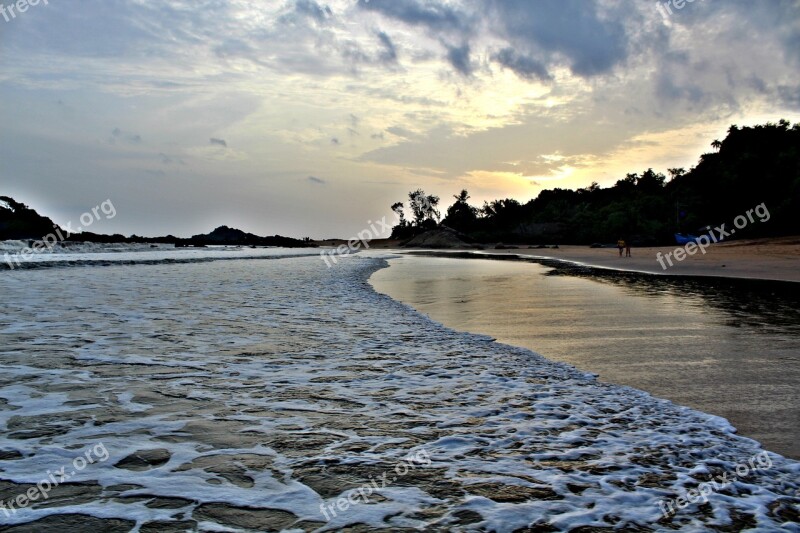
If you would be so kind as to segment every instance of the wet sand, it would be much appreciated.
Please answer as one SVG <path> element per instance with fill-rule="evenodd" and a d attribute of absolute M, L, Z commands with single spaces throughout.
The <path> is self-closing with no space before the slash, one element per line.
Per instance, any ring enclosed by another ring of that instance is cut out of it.
<path fill-rule="evenodd" d="M 644 390 L 657 396 L 729 419 L 741 434 L 762 442 L 766 449 L 794 458 L 800 458 L 800 393 L 800 298 L 793 284 L 629 274 L 607 270 L 568 268 L 552 270 L 550 266 L 514 261 L 471 260 L 405 256 L 391 261 L 391 268 L 376 273 L 371 280 L 376 289 L 408 304 L 453 329 L 490 335 L 502 342 L 531 349 L 551 359 L 566 362 L 599 375 L 602 380 Z M 546 250 L 547 254 L 574 257 L 576 250 Z M 542 250 L 510 250 L 497 253 L 533 254 Z M 586 250 L 601 258 L 614 250 Z M 611 259 L 594 260 L 611 264 Z"/>
<path fill-rule="evenodd" d="M 789 281 L 800 282 L 800 237 L 789 237 L 736 241 L 715 244 L 705 249 L 705 255 L 698 250 L 692 255 L 687 255 L 680 261 L 676 260 L 674 254 L 678 246 L 632 248 L 632 258 L 620 257 L 617 248 L 609 247 L 599 248 L 571 245 L 542 249 L 521 245 L 498 250 L 492 245 L 485 245 L 482 250 L 460 250 L 482 253 L 532 256 L 572 262 L 594 267 L 673 276 L 706 276 Z M 370 243 L 372 249 L 397 249 L 401 241 L 377 240 Z M 672 254 L 667 261 L 666 254 Z"/>
<path fill-rule="evenodd" d="M 604 248 L 596 249 L 580 246 L 566 246 L 555 249 L 538 250 L 534 249 L 502 250 L 492 250 L 492 253 L 517 253 L 525 255 L 535 255 L 575 262 L 597 267 L 619 269 L 658 274 L 692 276 L 711 276 L 790 281 L 800 282 L 800 244 L 792 244 L 798 239 L 794 238 L 789 240 L 745 241 L 714 245 L 708 248 L 704 255 L 698 251 L 693 255 L 687 255 L 681 262 L 673 258 L 677 246 L 664 247 L 634 248 L 631 257 L 620 257 L 617 249 Z M 667 253 L 674 254 L 667 260 Z"/>

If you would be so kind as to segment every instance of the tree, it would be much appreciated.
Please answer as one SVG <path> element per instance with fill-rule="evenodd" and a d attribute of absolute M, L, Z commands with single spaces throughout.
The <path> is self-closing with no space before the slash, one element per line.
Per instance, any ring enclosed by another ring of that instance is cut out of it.
<path fill-rule="evenodd" d="M 454 195 L 456 202 L 448 208 L 443 224 L 447 226 L 462 232 L 467 232 L 472 231 L 476 224 L 477 216 L 477 209 L 469 205 L 467 201 L 470 197 L 467 190 L 462 190 L 459 195 Z"/>
<path fill-rule="evenodd" d="M 659 189 L 663 187 L 666 178 L 663 174 L 655 173 L 651 168 L 644 172 L 637 182 L 637 188 L 648 193 L 656 193 Z"/>
<path fill-rule="evenodd" d="M 711 144 L 712 148 L 713 148 L 718 151 L 719 151 L 722 145 L 722 142 L 718 140 L 715 139 Z"/>
<path fill-rule="evenodd" d="M 407 221 L 405 219 L 404 206 L 402 202 L 397 202 L 391 206 L 392 211 L 397 215 L 398 224 L 400 227 L 404 227 L 407 225 Z"/>
<path fill-rule="evenodd" d="M 686 173 L 686 171 L 683 167 L 680 167 L 676 168 L 671 168 L 667 169 L 667 170 L 670 175 L 670 179 L 671 181 L 681 177 L 682 176 Z"/>
<path fill-rule="evenodd" d="M 440 212 L 436 209 L 440 200 L 438 196 L 432 195 L 426 195 L 422 189 L 418 189 L 409 193 L 409 206 L 412 212 L 415 226 L 421 227 L 428 221 L 433 222 L 434 226 L 440 220 Z"/>

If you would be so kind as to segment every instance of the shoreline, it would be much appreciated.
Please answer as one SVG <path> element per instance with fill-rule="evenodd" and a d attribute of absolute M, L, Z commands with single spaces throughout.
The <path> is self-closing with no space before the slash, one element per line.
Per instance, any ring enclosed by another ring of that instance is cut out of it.
<path fill-rule="evenodd" d="M 567 260 L 508 251 L 483 251 L 403 250 L 391 275 L 376 273 L 371 280 L 374 288 L 455 330 L 491 336 L 499 342 L 528 349 L 548 359 L 569 364 L 580 370 L 600 375 L 600 381 L 629 386 L 692 408 L 726 418 L 739 430 L 771 450 L 798 460 L 800 455 L 788 428 L 775 435 L 775 429 L 793 417 L 791 402 L 777 410 L 773 394 L 764 390 L 791 389 L 785 382 L 794 373 L 777 369 L 780 364 L 791 365 L 793 347 L 775 341 L 797 333 L 800 284 L 789 281 L 717 276 L 663 275 L 579 264 Z M 463 267 L 436 266 L 429 261 L 442 258 L 483 260 L 497 263 L 497 267 L 466 261 Z M 543 285 L 525 271 L 524 263 L 546 267 L 531 270 L 551 279 Z M 421 268 L 402 261 L 403 256 L 426 261 Z M 766 401 L 773 406 L 766 415 L 757 406 Z M 568 324 L 590 324 L 570 332 Z M 739 404 L 742 397 L 756 400 L 750 405 Z M 768 341 L 770 348 L 762 350 L 759 343 Z M 657 324 L 645 337 L 638 334 Z M 740 340 L 727 343 L 731 334 Z M 596 289 L 585 283 L 600 282 Z M 660 298 L 656 304 L 646 303 L 653 298 Z"/>
<path fill-rule="evenodd" d="M 721 244 L 709 249 L 705 255 L 688 256 L 683 262 L 673 262 L 673 267 L 662 269 L 657 259 L 659 252 L 662 258 L 669 252 L 673 252 L 677 247 L 660 247 L 634 248 L 632 258 L 620 257 L 616 248 L 592 248 L 572 245 L 556 248 L 510 247 L 503 249 L 413 249 L 387 248 L 400 254 L 423 255 L 437 255 L 441 257 L 480 258 L 488 259 L 529 261 L 553 267 L 590 270 L 607 273 L 612 272 L 672 278 L 718 278 L 800 284 L 800 244 L 800 240 L 794 238 L 786 244 L 762 243 L 749 241 Z"/>

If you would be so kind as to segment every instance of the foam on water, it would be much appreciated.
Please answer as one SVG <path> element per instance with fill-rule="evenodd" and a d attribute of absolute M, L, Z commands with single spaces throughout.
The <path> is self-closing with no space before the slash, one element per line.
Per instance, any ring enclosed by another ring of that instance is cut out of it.
<path fill-rule="evenodd" d="M 370 289 L 368 275 L 387 264 L 381 258 L 357 257 L 329 269 L 315 256 L 270 261 L 252 260 L 80 268 L 14 270 L 0 274 L 5 309 L 0 321 L 0 428 L 0 493 L 12 498 L 102 442 L 110 457 L 78 471 L 45 501 L 0 518 L 0 524 L 21 524 L 72 513 L 126 521 L 132 530 L 162 522 L 183 522 L 206 531 L 332 530 L 361 523 L 366 528 L 510 531 L 541 524 L 565 532 L 582 526 L 655 530 L 750 526 L 765 531 L 796 531 L 800 464 L 770 453 L 771 467 L 749 474 L 709 497 L 708 504 L 694 503 L 665 520 L 657 502 L 681 495 L 713 475 L 729 472 L 763 450 L 757 442 L 737 436 L 727 421 L 655 398 L 641 391 L 597 382 L 594 376 L 521 349 L 495 343 L 485 336 L 457 333 Z M 382 479 L 389 482 L 344 512 L 335 507 L 338 499 Z M 431 464 L 415 464 L 401 475 L 397 464 L 424 451 Z M 159 459 L 136 460 L 155 449 Z"/>
<path fill-rule="evenodd" d="M 95 266 L 121 264 L 133 265 L 144 264 L 169 264 L 231 259 L 270 259 L 319 255 L 321 249 L 313 248 L 254 248 L 230 246 L 215 246 L 199 248 L 177 248 L 168 244 L 131 244 L 77 243 L 60 243 L 52 248 L 46 248 L 24 257 L 19 253 L 30 245 L 31 241 L 0 241 L 0 270 L 31 269 L 70 266 Z"/>

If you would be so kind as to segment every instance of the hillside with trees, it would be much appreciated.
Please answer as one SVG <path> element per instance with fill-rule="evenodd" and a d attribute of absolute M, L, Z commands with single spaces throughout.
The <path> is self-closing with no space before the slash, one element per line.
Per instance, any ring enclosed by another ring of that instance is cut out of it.
<path fill-rule="evenodd" d="M 672 244 L 675 232 L 696 232 L 703 228 L 731 222 L 735 217 L 762 203 L 766 204 L 771 216 L 768 223 L 749 225 L 736 234 L 737 239 L 800 234 L 800 125 L 782 121 L 751 127 L 730 127 L 724 140 L 711 142 L 712 152 L 701 155 L 697 165 L 688 171 L 682 168 L 669 168 L 666 175 L 650 168 L 639 174 L 628 174 L 611 187 L 603 188 L 594 183 L 587 187 L 575 190 L 558 189 L 543 190 L 538 197 L 524 204 L 509 198 L 487 202 L 481 207 L 470 206 L 467 190 L 459 192 L 442 221 L 437 208 L 440 199 L 418 190 L 409 194 L 410 221 L 403 217 L 393 231 L 392 238 L 405 239 L 442 224 L 465 234 L 477 242 L 506 242 L 588 244 L 596 242 L 613 242 L 622 236 L 639 245 Z M 404 214 L 404 205 L 398 202 L 391 207 L 397 213 Z"/>
<path fill-rule="evenodd" d="M 7 196 L 0 196 L 0 240 L 26 240 L 39 241 L 49 234 L 53 234 L 55 229 L 61 230 L 60 234 L 64 236 L 63 242 L 87 242 L 113 244 L 119 243 L 152 244 L 160 243 L 173 244 L 177 247 L 197 247 L 215 245 L 244 246 L 317 247 L 309 238 L 297 239 L 277 235 L 263 237 L 225 226 L 220 226 L 210 233 L 195 235 L 190 238 L 180 238 L 170 235 L 159 237 L 142 237 L 135 235 L 128 237 L 119 234 L 107 235 L 84 231 L 80 233 L 70 234 L 58 226 L 49 218 L 41 215 L 29 207 Z"/>

